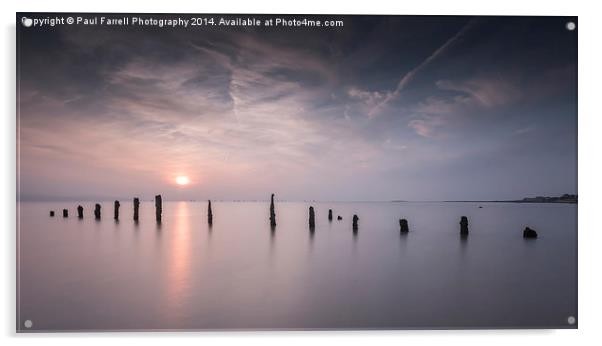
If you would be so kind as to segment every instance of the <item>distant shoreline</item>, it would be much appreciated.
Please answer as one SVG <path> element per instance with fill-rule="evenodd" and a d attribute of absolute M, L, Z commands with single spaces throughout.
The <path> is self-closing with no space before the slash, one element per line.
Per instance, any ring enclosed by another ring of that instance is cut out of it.
<path fill-rule="evenodd" d="M 442 201 L 440 202 L 449 203 L 516 203 L 539 204 L 578 204 L 577 200 L 573 201 L 566 201 L 562 200 L 556 201 L 536 201 L 514 200 L 497 200 L 481 201 L 475 200 L 477 201 L 468 201 L 459 200 L 457 201 Z"/>
<path fill-rule="evenodd" d="M 480 200 L 482 201 L 474 200 L 470 201 L 466 200 L 444 201 L 442 202 L 460 202 L 483 203 L 553 203 L 574 204 L 578 204 L 578 195 L 574 194 L 564 194 L 564 195 L 553 197 L 544 196 L 530 197 L 525 198 L 518 200 Z"/>

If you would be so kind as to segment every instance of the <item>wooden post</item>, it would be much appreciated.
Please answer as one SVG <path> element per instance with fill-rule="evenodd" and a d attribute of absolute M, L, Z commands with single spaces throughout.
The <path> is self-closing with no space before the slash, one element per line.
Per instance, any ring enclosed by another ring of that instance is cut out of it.
<path fill-rule="evenodd" d="M 51 217 L 54 217 L 55 215 L 55 213 L 52 209 L 49 213 L 50 218 Z"/>
<path fill-rule="evenodd" d="M 101 219 L 101 208 L 100 204 L 96 203 L 95 206 L 94 213 L 96 221 Z"/>
<path fill-rule="evenodd" d="M 68 209 L 63 209 L 63 218 L 67 218 L 68 216 Z"/>
<path fill-rule="evenodd" d="M 80 205 L 78 205 L 77 209 L 78 217 L 79 219 L 83 219 L 83 207 Z"/>
<path fill-rule="evenodd" d="M 270 225 L 273 227 L 277 226 L 276 225 L 276 220 L 274 202 L 274 195 L 272 192 L 271 196 L 270 213 Z"/>
<path fill-rule="evenodd" d="M 156 217 L 156 221 L 159 223 L 161 222 L 162 216 L 162 199 L 161 195 L 156 195 L 155 198 Z"/>
<path fill-rule="evenodd" d="M 315 215 L 313 206 L 310 206 L 309 209 L 309 226 L 310 230 L 314 230 L 315 228 Z"/>
<path fill-rule="evenodd" d="M 213 217 L 212 211 L 211 202 L 209 199 L 208 204 L 208 223 L 211 227 L 212 223 Z"/>
<path fill-rule="evenodd" d="M 526 227 L 523 232 L 523 238 L 529 238 L 534 239 L 538 237 L 537 232 L 534 230 L 528 227 Z"/>
<path fill-rule="evenodd" d="M 120 202 L 116 200 L 114 203 L 114 220 L 119 220 L 119 214 Z"/>
<path fill-rule="evenodd" d="M 461 219 L 460 224 L 461 228 L 460 233 L 462 236 L 467 236 L 469 232 L 468 229 L 468 220 L 466 216 L 462 216 Z"/>
<path fill-rule="evenodd" d="M 353 217 L 352 223 L 353 231 L 356 232 L 357 232 L 359 227 L 358 226 L 358 220 L 359 220 L 358 216 L 354 214 Z"/>
<path fill-rule="evenodd" d="M 332 221 L 333 218 L 332 209 L 329 209 L 328 214 L 328 220 L 331 221 Z"/>
<path fill-rule="evenodd" d="M 406 219 L 400 219 L 399 222 L 400 227 L 400 231 L 401 233 L 405 233 L 409 232 L 409 228 L 408 223 Z"/>
<path fill-rule="evenodd" d="M 134 211 L 133 218 L 136 223 L 139 219 L 139 207 L 140 201 L 139 203 L 139 198 L 134 198 L 133 201 Z"/>

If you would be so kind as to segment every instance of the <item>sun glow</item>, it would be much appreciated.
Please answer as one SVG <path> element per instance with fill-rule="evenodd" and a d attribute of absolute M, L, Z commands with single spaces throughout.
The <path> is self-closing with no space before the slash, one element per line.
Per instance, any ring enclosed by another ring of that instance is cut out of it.
<path fill-rule="evenodd" d="M 182 185 L 180 186 L 188 185 L 190 183 L 190 179 L 186 176 L 180 176 L 176 177 L 175 181 L 177 185 Z"/>

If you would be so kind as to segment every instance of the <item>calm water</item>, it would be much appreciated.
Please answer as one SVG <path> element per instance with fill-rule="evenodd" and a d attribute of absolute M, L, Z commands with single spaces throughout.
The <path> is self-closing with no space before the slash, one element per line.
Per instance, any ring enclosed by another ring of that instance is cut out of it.
<path fill-rule="evenodd" d="M 93 203 L 83 203 L 85 219 L 77 220 L 75 208 L 78 203 L 20 203 L 18 322 L 20 331 L 25 320 L 33 321 L 32 330 L 216 329 L 381 328 L 442 328 L 527 327 L 568 328 L 567 317 L 577 315 L 576 231 L 577 205 L 484 203 L 482 210 L 475 203 L 313 203 L 316 210 L 316 229 L 312 236 L 307 227 L 307 203 L 276 203 L 278 225 L 273 233 L 269 230 L 269 203 L 213 203 L 214 224 L 208 228 L 205 202 L 164 202 L 162 226 L 158 227 L 154 221 L 154 206 L 151 202 L 141 203 L 139 225 L 132 222 L 132 203 L 122 201 L 120 222 L 114 222 L 112 203 L 102 203 L 103 217 L 99 223 L 93 219 Z M 464 241 L 459 236 L 459 219 L 463 214 L 469 217 L 470 237 Z M 522 229 L 528 225 L 538 231 L 540 239 L 527 241 L 522 238 Z M 409 219 L 410 233 L 402 237 L 397 226 L 400 216 Z M 351 217 L 355 212 L 360 218 L 360 229 L 355 237 L 351 229 Z M 335 221 L 327 221 L 327 208 L 334 209 Z M 62 208 L 69 208 L 70 218 L 62 219 Z M 47 216 L 50 209 L 57 211 L 54 219 Z"/>

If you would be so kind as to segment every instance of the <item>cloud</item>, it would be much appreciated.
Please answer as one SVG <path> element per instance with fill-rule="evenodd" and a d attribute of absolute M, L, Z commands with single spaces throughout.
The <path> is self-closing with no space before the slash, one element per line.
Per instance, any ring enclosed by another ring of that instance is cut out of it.
<path fill-rule="evenodd" d="M 515 102 L 521 97 L 521 91 L 516 84 L 506 79 L 498 78 L 484 78 L 480 77 L 457 82 L 446 80 L 441 80 L 436 82 L 436 86 L 442 90 L 455 91 L 466 95 L 473 106 L 479 106 L 487 108 L 491 108 L 501 106 Z"/>
<path fill-rule="evenodd" d="M 368 116 L 368 118 L 373 118 L 374 114 L 370 111 L 375 107 L 376 107 L 385 99 L 390 96 L 388 92 L 369 91 L 360 89 L 356 87 L 352 87 L 347 90 L 347 95 L 352 101 L 356 101 L 352 104 L 356 110 L 361 113 Z"/>
<path fill-rule="evenodd" d="M 370 117 L 374 117 L 385 106 L 391 101 L 397 98 L 410 82 L 414 79 L 417 74 L 449 49 L 459 40 L 463 37 L 470 28 L 474 25 L 472 19 L 456 33 L 434 51 L 425 59 L 422 62 L 402 76 L 398 83 L 396 88 L 393 92 L 387 93 L 387 96 L 380 102 L 373 107 L 368 113 Z"/>
<path fill-rule="evenodd" d="M 361 100 L 367 105 L 372 107 L 375 106 L 387 97 L 389 94 L 375 91 L 369 91 L 361 90 L 355 87 L 351 87 L 347 92 L 348 96 L 354 99 Z"/>
<path fill-rule="evenodd" d="M 437 130 L 448 123 L 448 119 L 439 115 L 421 114 L 420 118 L 409 121 L 408 126 L 414 130 L 418 134 L 424 137 L 435 138 L 437 134 Z"/>
<path fill-rule="evenodd" d="M 406 145 L 400 144 L 390 138 L 387 138 L 384 143 L 383 146 L 383 148 L 396 151 L 404 151 L 408 149 L 408 146 Z"/>
<path fill-rule="evenodd" d="M 513 132 L 513 135 L 522 135 L 528 133 L 529 133 L 535 130 L 535 126 L 534 125 L 531 125 L 517 129 Z"/>
<path fill-rule="evenodd" d="M 437 89 L 450 93 L 438 96 L 430 96 L 413 107 L 412 112 L 415 118 L 408 122 L 408 126 L 421 136 L 430 138 L 443 137 L 442 130 L 451 124 L 457 125 L 467 118 L 481 117 L 488 114 L 493 114 L 492 110 L 502 108 L 513 104 L 519 101 L 521 97 L 521 90 L 513 80 L 496 77 L 489 77 L 482 76 L 458 81 L 440 80 L 435 83 Z"/>

